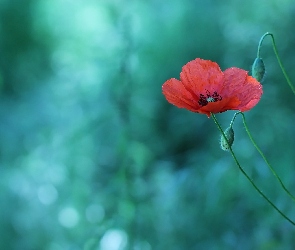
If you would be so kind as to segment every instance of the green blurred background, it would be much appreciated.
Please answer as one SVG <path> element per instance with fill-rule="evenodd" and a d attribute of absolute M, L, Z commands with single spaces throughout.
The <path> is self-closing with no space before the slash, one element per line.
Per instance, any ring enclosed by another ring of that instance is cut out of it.
<path fill-rule="evenodd" d="M 295 4 L 293 0 L 229 0 L 225 1 L 177 0 L 166 1 L 150 0 L 50 0 L 0 0 L 0 178 L 1 191 L 0 200 L 0 249 L 40 250 L 91 249 L 113 250 L 132 249 L 137 250 L 226 249 L 295 249 L 295 228 L 263 200 L 241 173 L 229 154 L 218 147 L 219 133 L 212 119 L 168 104 L 161 92 L 161 85 L 170 77 L 178 78 L 182 65 L 198 57 L 218 62 L 222 69 L 234 66 L 249 70 L 255 58 L 259 39 L 267 31 L 274 33 L 281 58 L 290 78 L 295 82 L 294 60 L 295 56 Z M 274 55 L 270 36 L 264 41 L 261 53 L 267 68 L 262 99 L 256 107 L 245 115 L 253 136 L 288 188 L 295 194 L 295 172 L 294 155 L 295 141 L 294 116 L 295 104 L 294 97 L 284 78 Z M 272 201 L 295 221 L 295 205 L 283 191 L 247 137 L 240 116 L 234 126 L 236 137 L 233 147 L 241 164 Z M 227 127 L 234 113 L 230 111 L 216 115 L 223 127 Z"/>

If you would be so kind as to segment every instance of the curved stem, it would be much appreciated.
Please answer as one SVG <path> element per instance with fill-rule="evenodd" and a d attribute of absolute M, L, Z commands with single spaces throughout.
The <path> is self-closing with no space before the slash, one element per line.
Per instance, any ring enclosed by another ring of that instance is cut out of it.
<path fill-rule="evenodd" d="M 256 190 L 271 206 L 287 220 L 293 225 L 295 226 L 295 222 L 294 222 L 288 217 L 278 208 L 276 206 L 266 195 L 262 192 L 252 180 L 242 167 L 236 157 L 226 137 L 224 132 L 219 123 L 216 117 L 212 112 L 211 115 L 214 121 L 221 133 L 225 140 L 228 144 L 229 145 L 229 149 L 234 160 L 237 165 L 243 174 L 248 180 Z"/>
<path fill-rule="evenodd" d="M 258 45 L 257 54 L 257 58 L 260 58 L 260 50 L 262 46 L 262 43 L 264 39 L 267 35 L 271 35 L 270 34 L 269 32 L 266 32 L 261 38 Z"/>
<path fill-rule="evenodd" d="M 260 58 L 260 51 L 262 44 L 263 41 L 266 36 L 271 36 L 272 40 L 273 49 L 275 54 L 280 67 L 283 73 L 285 78 L 293 93 L 295 94 L 295 89 L 290 80 L 283 66 L 279 56 L 278 53 L 275 41 L 274 36 L 272 33 L 268 32 L 266 32 L 261 38 L 259 42 L 257 53 L 257 58 Z"/>
<path fill-rule="evenodd" d="M 238 112 L 236 112 L 233 117 L 230 123 L 230 127 L 232 127 L 235 119 L 238 114 L 241 113 L 240 111 Z"/>
<path fill-rule="evenodd" d="M 245 116 L 242 112 L 238 112 L 235 114 L 241 114 L 242 116 L 244 126 L 247 133 L 252 143 L 263 159 L 271 171 L 274 176 L 275 176 L 286 193 L 290 196 L 293 201 L 295 201 L 295 198 L 285 186 L 282 181 L 273 168 L 268 161 L 263 153 L 254 140 L 249 130 L 246 121 Z"/>

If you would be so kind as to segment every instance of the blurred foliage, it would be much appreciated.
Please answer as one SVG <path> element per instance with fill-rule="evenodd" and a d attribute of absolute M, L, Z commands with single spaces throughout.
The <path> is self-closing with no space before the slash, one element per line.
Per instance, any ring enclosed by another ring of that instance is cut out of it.
<path fill-rule="evenodd" d="M 237 0 L 220 1 L 214 0 L 204 1 L 174 0 L 170 1 L 140 0 L 123 1 L 115 0 L 84 1 L 2 0 L 0 4 L 0 117 L 1 194 L 0 199 L 0 249 L 44 249 L 48 250 L 75 249 L 100 249 L 104 250 L 137 249 L 147 250 L 154 249 L 292 249 L 295 244 L 295 229 L 261 198 L 240 172 L 229 154 L 220 150 L 218 143 L 219 134 L 211 118 L 177 108 L 167 103 L 161 92 L 161 85 L 170 77 L 179 77 L 182 65 L 198 57 L 218 62 L 222 69 L 234 66 L 249 70 L 255 57 L 259 39 L 267 30 L 275 35 L 280 56 L 291 79 L 295 82 L 294 60 L 295 50 L 295 6 L 292 0 L 245 1 Z M 246 115 L 251 132 L 288 188 L 295 194 L 294 137 L 294 96 L 287 85 L 273 53 L 270 39 L 265 39 L 261 52 L 268 72 L 264 81 L 264 94 L 259 104 Z M 275 204 L 294 220 L 294 204 L 282 190 L 250 142 L 238 117 L 234 126 L 236 138 L 233 148 L 242 165 Z M 228 127 L 233 111 L 217 115 L 224 128 Z"/>

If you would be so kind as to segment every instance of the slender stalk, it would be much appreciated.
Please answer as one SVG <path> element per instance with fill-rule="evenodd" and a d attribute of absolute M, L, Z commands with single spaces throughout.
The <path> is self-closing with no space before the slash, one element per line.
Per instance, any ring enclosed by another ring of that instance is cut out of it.
<path fill-rule="evenodd" d="M 219 123 L 216 117 L 212 112 L 211 115 L 215 123 L 220 131 L 222 135 L 226 141 L 228 143 L 230 152 L 235 162 L 243 174 L 248 180 L 254 188 L 271 206 L 287 220 L 293 225 L 295 226 L 295 222 L 294 222 L 288 217 L 278 208 L 276 206 L 265 194 L 261 191 L 249 176 L 242 167 L 236 157 L 226 137 L 224 132 Z"/>
<path fill-rule="evenodd" d="M 257 58 L 260 58 L 260 51 L 262 44 L 263 41 L 266 36 L 271 36 L 272 40 L 273 49 L 275 54 L 280 67 L 283 73 L 285 78 L 293 93 L 295 94 L 295 89 L 288 76 L 283 66 L 279 56 L 278 54 L 277 47 L 275 42 L 274 35 L 272 33 L 268 32 L 266 32 L 261 38 L 259 42 L 257 53 Z"/>
<path fill-rule="evenodd" d="M 238 112 L 236 112 L 233 117 L 230 124 L 230 127 L 232 127 L 235 119 L 238 114 L 241 113 L 240 111 Z"/>
<path fill-rule="evenodd" d="M 250 132 L 246 122 L 245 116 L 242 112 L 238 112 L 235 114 L 241 114 L 243 119 L 243 123 L 246 131 L 252 143 L 263 159 L 271 171 L 274 176 L 275 176 L 286 193 L 290 196 L 293 201 L 295 201 L 295 198 L 285 186 L 280 178 L 277 174 L 276 172 L 270 164 L 263 153 L 254 140 Z"/>

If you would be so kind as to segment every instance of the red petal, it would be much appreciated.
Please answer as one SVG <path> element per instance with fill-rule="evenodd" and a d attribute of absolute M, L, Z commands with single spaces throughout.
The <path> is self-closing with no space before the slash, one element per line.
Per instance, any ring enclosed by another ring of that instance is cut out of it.
<path fill-rule="evenodd" d="M 192 61 L 183 66 L 182 71 L 180 75 L 180 78 L 186 89 L 192 92 L 193 96 L 195 94 L 199 99 L 199 94 L 205 92 L 206 90 L 211 91 L 218 91 L 222 85 L 223 79 L 223 74 L 218 65 L 218 64 L 209 60 L 204 60 L 198 58 Z"/>
<path fill-rule="evenodd" d="M 240 106 L 239 110 L 242 111 L 246 111 L 252 109 L 260 100 L 263 93 L 262 86 L 256 79 L 250 76 L 249 75 L 246 79 L 246 84 L 248 87 L 241 95 L 240 100 L 243 96 L 243 100 L 244 99 Z"/>
<path fill-rule="evenodd" d="M 216 102 L 210 102 L 205 106 L 201 107 L 198 112 L 201 113 L 205 114 L 216 113 L 225 112 L 223 111 L 234 109 L 231 107 L 235 107 L 239 105 L 240 103 L 240 101 L 236 98 L 224 98 L 220 101 Z"/>
<path fill-rule="evenodd" d="M 200 106 L 195 98 L 184 86 L 181 81 L 178 80 L 174 78 L 168 80 L 163 84 L 162 89 L 163 93 L 166 98 L 168 102 L 180 108 L 185 108 L 191 111 L 196 112 Z"/>
<path fill-rule="evenodd" d="M 226 97 L 236 98 L 241 102 L 239 103 L 235 102 L 230 105 L 229 109 L 233 109 L 242 111 L 246 111 L 254 107 L 259 101 L 263 92 L 262 90 L 262 86 L 257 80 L 252 77 L 248 75 L 247 71 L 237 68 L 230 68 L 224 71 L 224 87 L 221 92 L 221 96 Z"/>

